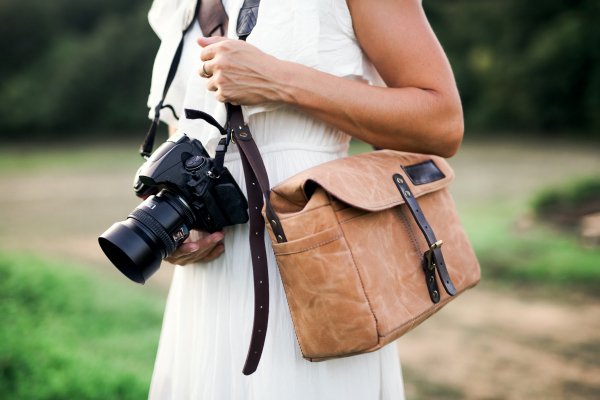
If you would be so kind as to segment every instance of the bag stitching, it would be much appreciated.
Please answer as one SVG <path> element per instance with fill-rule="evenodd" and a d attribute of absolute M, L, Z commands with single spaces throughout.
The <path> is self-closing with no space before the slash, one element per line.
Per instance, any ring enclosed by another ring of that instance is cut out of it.
<path fill-rule="evenodd" d="M 290 252 L 288 252 L 274 253 L 277 255 L 286 255 L 299 253 L 307 251 L 315 248 L 329 243 L 339 239 L 344 236 L 343 235 L 343 234 L 328 240 L 324 242 L 319 243 L 310 247 Z"/>
<path fill-rule="evenodd" d="M 397 212 L 410 236 L 414 248 L 418 256 L 422 253 L 419 245 L 413 230 L 408 221 L 404 213 L 400 207 L 397 207 Z"/>
<path fill-rule="evenodd" d="M 305 211 L 302 209 L 298 211 L 285 212 L 277 213 L 278 216 L 280 220 L 285 220 L 291 218 L 292 218 L 296 215 L 289 215 L 292 214 L 296 214 L 300 211 L 303 211 L 306 213 L 314 211 L 324 207 L 331 206 L 331 205 L 332 204 L 329 203 L 322 205 L 312 209 L 308 211 Z M 279 215 L 283 215 L 285 217 L 279 217 Z"/>
<path fill-rule="evenodd" d="M 367 212 L 367 213 L 355 216 L 345 220 L 339 222 L 338 224 L 340 225 L 358 218 L 364 217 L 375 213 L 369 212 Z"/>

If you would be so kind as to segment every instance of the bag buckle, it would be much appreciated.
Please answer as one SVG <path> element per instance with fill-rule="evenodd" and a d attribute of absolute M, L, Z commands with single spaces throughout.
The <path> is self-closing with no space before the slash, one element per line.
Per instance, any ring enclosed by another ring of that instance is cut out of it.
<path fill-rule="evenodd" d="M 426 283 L 430 297 L 431 301 L 434 303 L 438 303 L 440 300 L 440 293 L 436 277 L 436 273 L 435 271 L 436 265 L 435 260 L 433 254 L 435 250 L 441 248 L 443 242 L 442 240 L 438 240 L 430 246 L 430 248 L 426 253 L 425 251 L 426 266 L 424 270 Z"/>
<path fill-rule="evenodd" d="M 435 263 L 433 259 L 433 251 L 438 248 L 441 248 L 443 244 L 443 240 L 438 240 L 437 242 L 433 243 L 430 247 L 430 251 L 426 253 L 427 265 L 428 270 L 432 270 L 436 267 Z"/>

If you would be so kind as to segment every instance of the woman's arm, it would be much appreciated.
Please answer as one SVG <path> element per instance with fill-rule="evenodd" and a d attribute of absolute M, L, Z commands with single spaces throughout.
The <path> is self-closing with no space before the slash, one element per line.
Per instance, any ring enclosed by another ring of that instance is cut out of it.
<path fill-rule="evenodd" d="M 208 89 L 214 91 L 218 100 L 244 105 L 272 102 L 283 102 L 356 138 L 381 148 L 433 154 L 450 157 L 458 150 L 463 134 L 463 119 L 459 95 L 449 63 L 426 18 L 419 0 L 347 0 L 357 38 L 388 87 L 380 88 L 330 75 L 299 64 L 278 60 L 243 42 L 218 38 L 199 38 L 198 43 L 204 47 L 201 53 L 205 71 L 212 76 L 207 81 Z"/>

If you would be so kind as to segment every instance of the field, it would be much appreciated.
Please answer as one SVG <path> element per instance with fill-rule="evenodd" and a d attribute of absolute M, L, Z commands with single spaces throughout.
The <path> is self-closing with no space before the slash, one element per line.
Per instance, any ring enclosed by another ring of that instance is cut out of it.
<path fill-rule="evenodd" d="M 124 282 L 109 281 L 67 263 L 49 262 L 33 256 L 0 253 L 0 315 L 2 319 L 0 330 L 0 399 L 141 399 L 147 396 L 164 304 L 163 296 L 157 297 L 151 292 L 132 291 Z"/>
<path fill-rule="evenodd" d="M 575 145 L 564 142 L 527 142 L 506 139 L 493 142 L 466 142 L 457 156 L 449 161 L 458 175 L 451 188 L 466 229 L 482 265 L 483 281 L 476 289 L 466 293 L 426 323 L 397 342 L 409 399 L 590 399 L 600 397 L 600 250 L 582 247 L 575 237 L 533 219 L 529 203 L 539 190 L 600 172 L 600 150 L 597 145 Z M 10 323 L 0 326 L 0 398 L 28 399 L 95 398 L 139 399 L 146 395 L 172 268 L 166 264 L 145 288 L 129 284 L 103 256 L 95 238 L 114 222 L 123 220 L 139 202 L 131 192 L 133 174 L 142 161 L 136 154 L 136 143 L 116 143 L 111 145 L 58 147 L 47 149 L 13 146 L 0 148 L 0 300 L 0 318 Z M 367 150 L 360 144 L 353 144 L 352 152 Z M 126 381 L 136 382 L 131 389 L 123 389 Z"/>

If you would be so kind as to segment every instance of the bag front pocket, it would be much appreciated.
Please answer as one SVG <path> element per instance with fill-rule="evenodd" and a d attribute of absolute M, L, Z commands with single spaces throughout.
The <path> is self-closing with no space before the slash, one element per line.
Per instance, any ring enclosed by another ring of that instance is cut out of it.
<path fill-rule="evenodd" d="M 378 344 L 377 324 L 364 290 L 363 285 L 340 226 L 336 226 L 302 239 L 284 243 L 274 243 L 273 247 L 277 259 L 300 347 L 304 358 L 311 359 L 355 354 L 372 348 Z"/>

